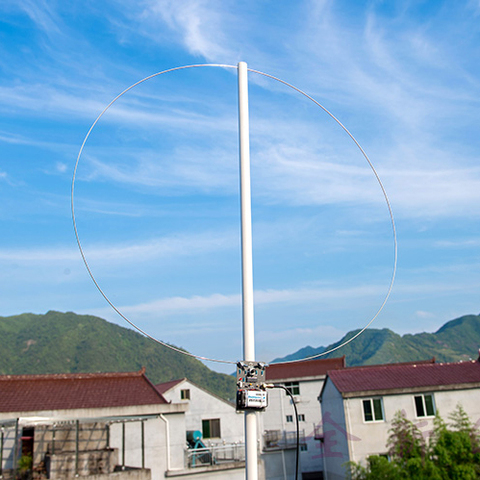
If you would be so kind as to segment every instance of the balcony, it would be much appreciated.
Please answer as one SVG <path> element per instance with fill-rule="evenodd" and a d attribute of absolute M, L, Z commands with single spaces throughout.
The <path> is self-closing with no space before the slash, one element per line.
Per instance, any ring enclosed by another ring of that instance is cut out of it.
<path fill-rule="evenodd" d="M 270 430 L 266 430 L 263 437 L 264 443 L 264 451 L 281 450 L 295 448 L 297 439 L 296 432 L 294 431 Z M 305 435 L 304 430 L 299 430 L 299 437 L 300 445 L 305 444 Z"/>
<path fill-rule="evenodd" d="M 185 468 L 192 469 L 201 467 L 216 466 L 231 464 L 235 464 L 245 461 L 245 447 L 244 443 L 233 443 L 235 444 L 215 445 L 208 446 L 204 448 L 186 449 L 185 452 Z"/>

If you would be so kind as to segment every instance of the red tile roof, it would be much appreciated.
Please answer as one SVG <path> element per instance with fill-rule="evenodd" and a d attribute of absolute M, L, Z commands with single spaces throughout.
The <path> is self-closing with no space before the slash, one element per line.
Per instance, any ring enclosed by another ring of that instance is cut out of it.
<path fill-rule="evenodd" d="M 342 393 L 383 390 L 409 389 L 425 387 L 445 387 L 465 384 L 480 383 L 480 363 L 476 361 L 454 363 L 427 363 L 391 364 L 362 367 L 353 367 L 328 372 L 328 376 L 338 390 Z"/>
<path fill-rule="evenodd" d="M 166 393 L 169 390 L 185 380 L 186 380 L 186 378 L 182 378 L 182 379 L 175 380 L 155 385 L 156 390 L 162 394 Z"/>
<path fill-rule="evenodd" d="M 139 372 L 117 373 L 56 374 L 46 375 L 12 375 L 0 376 L 0 412 L 19 412 L 53 410 L 135 406 L 140 405 L 152 405 L 168 403 L 147 378 L 143 370 Z"/>
<path fill-rule="evenodd" d="M 266 369 L 266 380 L 270 381 L 283 380 L 289 380 L 293 381 L 308 377 L 318 377 L 326 375 L 327 372 L 331 370 L 342 369 L 346 367 L 345 356 L 338 358 L 318 359 L 294 362 L 289 362 L 274 364 L 270 364 Z"/>

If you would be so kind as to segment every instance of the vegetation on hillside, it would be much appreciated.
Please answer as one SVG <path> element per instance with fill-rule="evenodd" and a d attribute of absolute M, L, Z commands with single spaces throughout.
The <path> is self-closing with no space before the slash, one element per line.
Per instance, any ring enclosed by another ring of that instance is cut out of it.
<path fill-rule="evenodd" d="M 322 358 L 346 355 L 348 366 L 366 365 L 424 360 L 435 357 L 436 361 L 445 362 L 464 361 L 476 356 L 480 343 L 480 315 L 467 315 L 448 322 L 435 333 L 408 334 L 401 336 L 388 329 L 368 329 L 352 342 Z M 328 346 L 315 348 L 306 347 L 293 354 L 275 361 L 285 361 L 299 359 L 314 355 L 338 346 L 355 335 L 359 330 L 348 332 L 340 341 Z"/>
<path fill-rule="evenodd" d="M 226 399 L 234 399 L 236 389 L 235 379 L 231 376 L 214 372 L 208 368 L 200 361 L 173 351 L 152 341 L 132 330 L 115 325 L 95 316 L 80 315 L 70 312 L 65 313 L 50 311 L 44 315 L 26 314 L 8 317 L 0 317 L 0 374 L 30 374 L 129 371 L 137 371 L 146 366 L 146 376 L 155 384 L 185 377 Z"/>
<path fill-rule="evenodd" d="M 459 405 L 450 417 L 451 423 L 449 427 L 438 414 L 434 421 L 434 428 L 429 440 L 425 440 L 420 430 L 399 411 L 395 415 L 387 444 L 389 459 L 379 456 L 372 456 L 368 457 L 366 466 L 353 462 L 347 463 L 347 470 L 351 473 L 351 480 L 378 480 L 382 479 L 397 480 L 403 479 L 434 480 L 472 480 L 480 478 L 480 439 L 478 433 L 462 407 Z"/>

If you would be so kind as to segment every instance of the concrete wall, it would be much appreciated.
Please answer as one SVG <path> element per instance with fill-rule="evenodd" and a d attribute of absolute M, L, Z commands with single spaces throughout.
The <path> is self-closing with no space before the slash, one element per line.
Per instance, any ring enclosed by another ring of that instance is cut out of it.
<path fill-rule="evenodd" d="M 270 480 L 285 480 L 295 478 L 295 467 L 296 449 L 290 449 L 288 450 L 283 450 L 270 452 L 266 452 L 261 455 L 261 459 L 259 471 L 259 479 Z"/>
<path fill-rule="evenodd" d="M 343 399 L 332 383 L 328 381 L 324 391 L 322 402 L 323 426 L 325 438 L 325 463 L 326 479 L 331 480 L 345 478 L 345 468 L 341 465 L 349 460 L 365 464 L 367 456 L 387 453 L 387 442 L 393 418 L 397 411 L 402 411 L 408 419 L 412 421 L 427 440 L 433 429 L 433 423 L 434 417 L 417 417 L 414 400 L 414 395 L 427 394 L 433 394 L 436 411 L 448 423 L 449 417 L 460 403 L 474 424 L 480 425 L 480 389 L 432 391 L 425 390 L 413 393 L 409 391 L 401 394 L 381 395 Z M 368 422 L 364 421 L 363 406 L 363 399 L 382 398 L 384 419 L 380 421 Z"/>
<path fill-rule="evenodd" d="M 186 430 L 194 430 L 202 431 L 202 420 L 215 419 L 220 419 L 221 438 L 205 439 L 205 444 L 232 443 L 244 441 L 244 429 L 243 425 L 244 419 L 243 413 L 237 413 L 234 405 L 198 387 L 187 380 L 177 385 L 163 395 L 166 399 L 175 403 L 180 403 L 188 405 L 188 409 L 185 414 L 185 426 Z M 190 389 L 190 400 L 181 399 L 181 390 Z"/>
<path fill-rule="evenodd" d="M 33 429 L 33 467 L 48 471 L 51 478 L 63 478 L 71 473 L 75 474 L 76 426 L 75 421 L 46 426 L 42 425 L 28 427 Z M 79 475 L 86 475 L 96 473 L 107 473 L 112 471 L 116 464 L 116 459 L 111 451 L 107 451 L 107 432 L 105 423 L 79 423 L 78 429 L 79 467 Z M 14 447 L 15 427 L 4 428 L 3 460 L 2 469 L 14 469 Z M 29 425 L 27 424 L 19 424 L 17 446 L 17 466 L 22 453 L 22 443 L 21 439 L 23 427 Z"/>
<path fill-rule="evenodd" d="M 78 457 L 78 476 L 83 477 L 95 475 L 107 475 L 113 472 L 118 462 L 117 450 L 102 450 L 98 451 L 79 452 Z M 65 453 L 56 454 L 49 457 L 50 476 L 48 477 L 52 480 L 59 480 L 67 478 L 74 478 L 76 475 L 76 457 L 74 452 L 63 452 Z"/>
<path fill-rule="evenodd" d="M 146 469 L 139 469 L 137 470 L 130 470 L 115 472 L 108 475 L 94 475 L 86 477 L 81 480 L 151 480 L 151 474 L 150 470 Z M 75 477 L 68 477 L 71 478 L 77 478 Z"/>
<path fill-rule="evenodd" d="M 317 472 L 323 470 L 323 460 L 320 442 L 314 438 L 315 429 L 321 422 L 321 412 L 318 399 L 324 381 L 322 377 L 321 379 L 299 380 L 300 395 L 295 396 L 297 409 L 299 415 L 304 415 L 305 420 L 299 422 L 300 430 L 304 430 L 305 434 L 306 450 L 300 453 L 301 472 Z M 268 390 L 269 400 L 269 407 L 262 413 L 264 430 L 278 430 L 292 432 L 296 430 L 294 411 L 290 398 L 284 390 L 278 389 Z M 293 422 L 287 422 L 287 415 L 292 416 Z"/>
<path fill-rule="evenodd" d="M 336 480 L 345 478 L 345 469 L 344 464 L 349 461 L 349 448 L 348 439 L 350 435 L 350 430 L 347 424 L 347 418 L 342 397 L 331 381 L 328 379 L 323 392 L 321 405 L 322 417 L 323 440 L 322 451 L 324 462 L 324 478 L 327 480 Z"/>
<path fill-rule="evenodd" d="M 474 424 L 480 421 L 480 389 L 470 389 L 468 390 L 456 390 L 429 392 L 429 391 L 382 396 L 384 412 L 384 422 L 364 422 L 363 414 L 362 398 L 349 399 L 346 403 L 352 421 L 352 431 L 359 440 L 351 443 L 352 449 L 351 456 L 354 461 L 364 461 L 370 455 L 387 453 L 386 445 L 392 420 L 397 411 L 403 411 L 407 418 L 413 422 L 420 430 L 426 439 L 433 430 L 433 417 L 417 417 L 414 400 L 414 396 L 422 393 L 433 394 L 436 410 L 445 421 L 449 423 L 449 416 L 460 403 Z"/>
<path fill-rule="evenodd" d="M 244 462 L 240 462 L 236 465 L 231 465 L 230 467 L 220 466 L 216 466 L 204 467 L 187 470 L 171 471 L 166 474 L 166 477 L 181 480 L 245 480 L 245 466 Z"/>
<path fill-rule="evenodd" d="M 164 415 L 166 422 L 160 418 L 151 419 L 144 422 L 145 467 L 151 470 L 152 478 L 156 479 L 163 478 L 166 471 L 172 469 L 182 469 L 184 465 L 185 431 L 185 420 L 183 414 Z M 142 464 L 142 452 L 141 421 L 125 423 L 125 466 L 141 468 Z M 110 433 L 110 443 L 111 447 L 118 449 L 119 463 L 122 464 L 122 424 L 111 424 Z"/>

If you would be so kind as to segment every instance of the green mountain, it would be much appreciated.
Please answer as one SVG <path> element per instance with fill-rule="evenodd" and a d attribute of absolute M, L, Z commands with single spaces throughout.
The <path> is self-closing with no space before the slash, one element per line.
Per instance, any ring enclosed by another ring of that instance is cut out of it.
<path fill-rule="evenodd" d="M 147 377 L 155 384 L 185 377 L 224 398 L 231 399 L 235 398 L 236 385 L 235 378 L 228 375 L 213 372 L 197 359 L 184 355 L 152 341 L 132 330 L 115 325 L 97 317 L 86 315 L 78 315 L 71 312 L 63 313 L 50 311 L 44 315 L 26 314 L 0 318 L 0 374 L 29 374 L 91 372 L 138 371 L 145 365 Z"/>
<path fill-rule="evenodd" d="M 347 366 L 366 365 L 423 360 L 435 357 L 437 362 L 450 362 L 466 360 L 477 358 L 480 345 L 480 315 L 467 315 L 448 322 L 435 333 L 406 334 L 401 336 L 388 329 L 368 329 L 350 343 L 321 358 L 326 358 L 346 355 Z M 348 333 L 339 341 L 326 347 L 306 347 L 288 356 L 273 360 L 277 362 L 305 358 L 335 348 L 354 336 L 360 330 L 356 330 Z"/>

